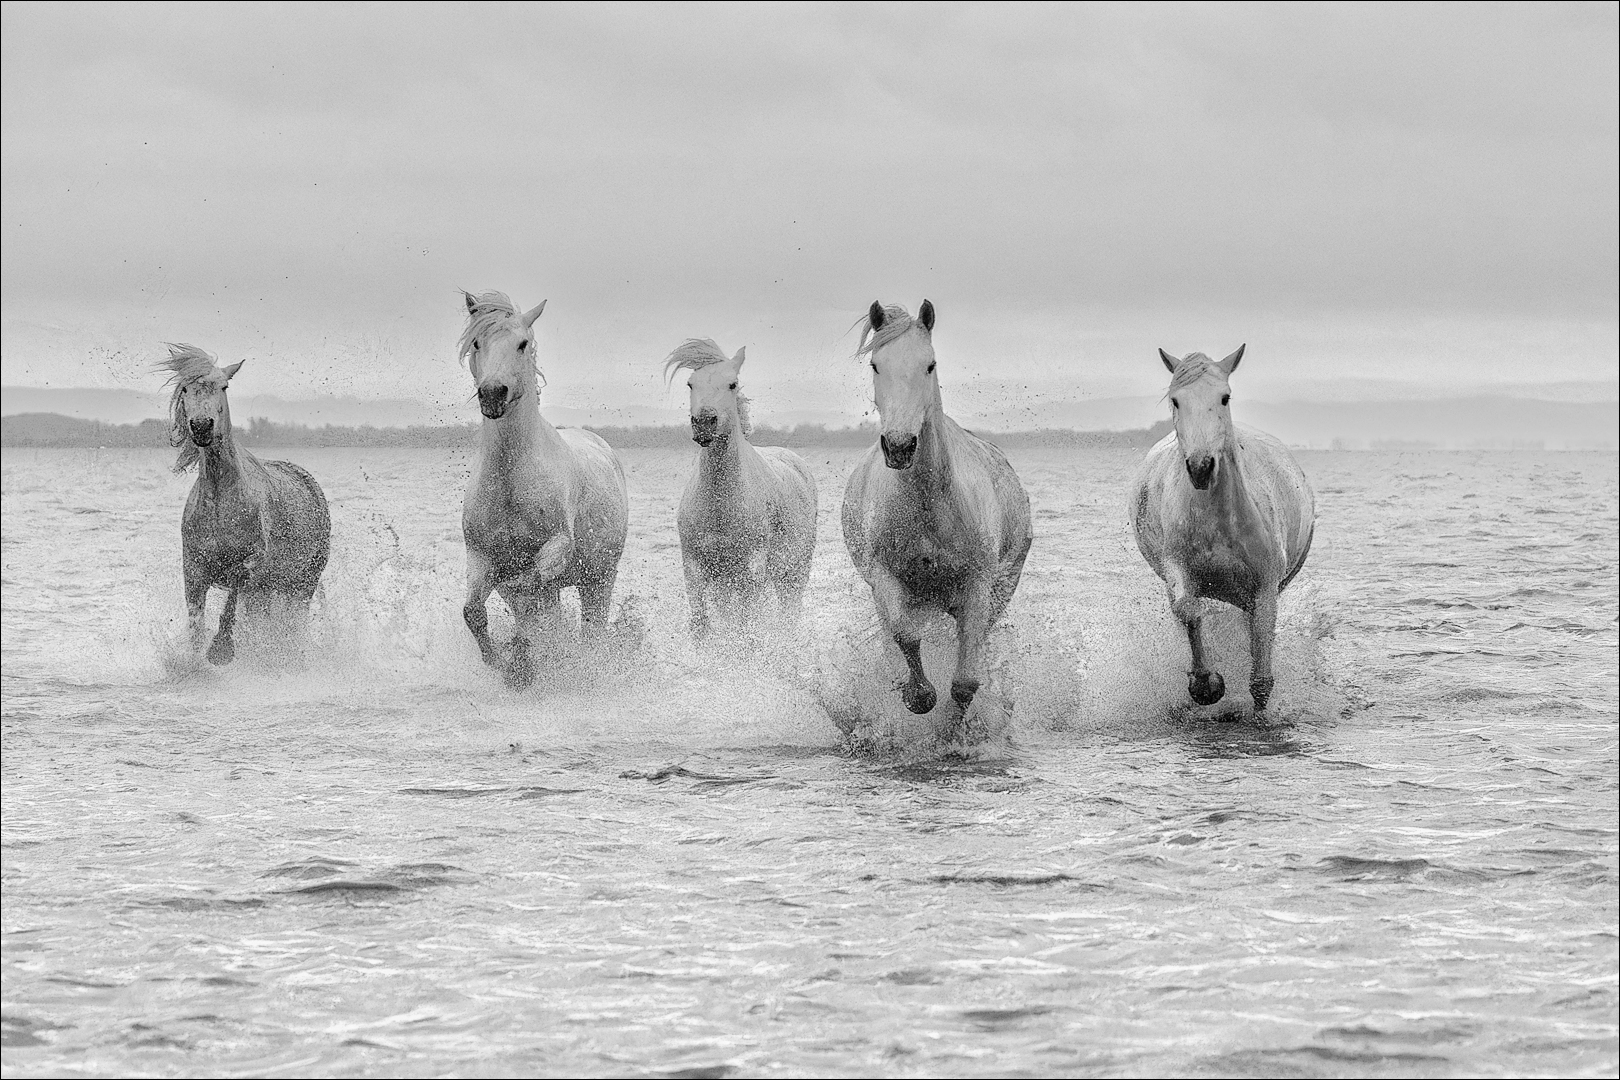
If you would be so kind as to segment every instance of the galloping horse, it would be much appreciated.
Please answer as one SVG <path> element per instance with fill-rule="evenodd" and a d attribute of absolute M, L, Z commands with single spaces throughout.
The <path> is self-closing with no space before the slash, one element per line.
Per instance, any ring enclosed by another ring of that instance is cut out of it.
<path fill-rule="evenodd" d="M 909 665 L 909 680 L 900 687 L 903 701 L 913 713 L 929 713 L 936 705 L 936 691 L 925 676 L 920 649 L 921 632 L 928 617 L 942 612 L 957 621 L 959 657 L 951 685 L 954 724 L 961 723 L 983 679 L 986 636 L 1012 597 L 1033 539 L 1028 496 L 1001 450 L 961 428 L 943 410 L 931 336 L 935 323 L 934 305 L 924 299 L 915 320 L 901 307 L 873 303 L 865 319 L 857 354 L 869 357 L 881 425 L 880 441 L 858 465 L 848 481 L 842 511 L 844 537 L 855 566 L 871 587 L 880 618 Z"/>
<path fill-rule="evenodd" d="M 1250 623 L 1251 663 L 1250 690 L 1256 712 L 1264 712 L 1273 688 L 1272 657 L 1279 594 L 1302 568 L 1312 542 L 1315 500 L 1305 475 L 1284 445 L 1268 434 L 1232 422 L 1228 379 L 1245 353 L 1242 346 L 1217 364 L 1200 352 L 1178 360 L 1160 349 L 1160 357 L 1173 376 L 1168 394 L 1176 429 L 1150 450 L 1137 476 L 1132 518 L 1137 543 L 1145 559 L 1166 583 L 1172 610 L 1185 627 L 1193 654 L 1188 693 L 1199 705 L 1214 704 L 1226 693 L 1223 678 L 1207 668 L 1201 629 L 1201 598 L 1213 598 L 1245 611 Z"/>
<path fill-rule="evenodd" d="M 504 293 L 488 292 L 464 295 L 469 319 L 460 339 L 458 356 L 468 360 L 483 418 L 479 455 L 465 496 L 463 517 L 468 569 L 463 617 L 487 665 L 502 667 L 502 657 L 489 637 L 486 604 L 491 591 L 499 591 L 518 623 L 505 662 L 505 682 L 512 689 L 531 685 L 535 672 L 530 644 L 542 629 L 556 630 L 560 615 L 559 590 L 576 587 L 586 632 L 603 629 L 627 535 L 628 507 L 624 471 L 612 448 L 595 433 L 579 429 L 557 430 L 541 416 L 533 327 L 546 303 L 520 314 Z"/>
<path fill-rule="evenodd" d="M 789 620 L 797 619 L 816 541 L 817 488 L 803 458 L 784 447 L 752 447 L 746 397 L 738 391 L 745 350 L 728 359 L 712 339 L 689 339 L 667 357 L 664 368 L 670 378 L 678 370 L 690 370 L 690 419 L 693 440 L 700 448 L 697 468 L 684 490 L 677 518 L 694 638 L 703 639 L 711 627 L 711 608 L 731 612 L 740 623 L 759 612 L 761 593 L 771 587 Z"/>
<path fill-rule="evenodd" d="M 284 596 L 302 612 L 307 611 L 329 557 L 331 522 L 321 487 L 305 469 L 286 461 L 261 461 L 235 442 L 226 390 L 243 361 L 220 370 L 213 356 L 190 344 L 170 344 L 169 357 L 157 366 L 170 372 L 170 443 L 181 449 L 174 468 L 179 474 L 199 465 L 199 474 L 186 503 L 181 528 L 185 593 L 192 649 L 201 649 L 208 589 L 216 584 L 228 590 L 225 605 L 207 657 L 215 666 L 230 663 L 235 654 L 233 634 L 239 597 L 256 613 L 267 610 L 272 594 Z"/>

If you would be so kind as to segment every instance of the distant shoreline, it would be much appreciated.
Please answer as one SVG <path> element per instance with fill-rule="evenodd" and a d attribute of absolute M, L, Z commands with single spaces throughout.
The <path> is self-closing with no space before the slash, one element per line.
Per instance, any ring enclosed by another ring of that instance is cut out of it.
<path fill-rule="evenodd" d="M 480 424 L 391 427 L 284 424 L 255 418 L 235 428 L 236 438 L 246 447 L 379 447 L 462 448 L 476 445 Z M 0 446 L 11 448 L 169 448 L 169 426 L 165 421 L 150 419 L 137 424 L 116 424 L 74 418 L 53 413 L 22 413 L 0 417 Z M 978 432 L 998 445 L 1013 447 L 1043 446 L 1150 447 L 1172 429 L 1168 419 L 1145 429 L 1117 431 L 1082 431 L 1055 429 L 1012 432 Z M 874 424 L 832 429 L 818 424 L 803 424 L 788 428 L 758 425 L 749 436 L 753 444 L 798 447 L 862 448 L 874 444 L 879 436 Z M 682 448 L 692 445 L 689 428 L 677 425 L 643 426 L 584 425 L 618 448 Z"/>

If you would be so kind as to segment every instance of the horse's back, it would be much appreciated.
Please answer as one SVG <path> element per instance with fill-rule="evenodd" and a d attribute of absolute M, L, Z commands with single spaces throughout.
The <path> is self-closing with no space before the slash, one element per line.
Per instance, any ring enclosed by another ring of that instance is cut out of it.
<path fill-rule="evenodd" d="M 558 433 L 575 457 L 583 483 L 575 513 L 576 544 L 582 545 L 579 555 L 581 562 L 590 564 L 590 576 L 600 576 L 615 567 L 625 545 L 628 528 L 628 497 L 625 473 L 617 452 L 600 435 L 582 428 L 560 428 Z"/>
<path fill-rule="evenodd" d="M 788 448 L 776 446 L 756 447 L 758 453 L 784 490 L 790 493 L 797 504 L 807 504 L 813 519 L 817 503 L 817 485 L 808 465 L 800 455 Z"/>
<path fill-rule="evenodd" d="M 772 554 L 778 571 L 790 571 L 796 575 L 807 574 L 816 541 L 818 498 L 817 484 L 807 464 L 801 456 L 786 447 L 769 446 L 755 448 L 778 485 L 771 502 L 776 535 L 776 549 Z"/>
<path fill-rule="evenodd" d="M 281 583 L 298 590 L 313 590 L 329 558 L 331 528 L 330 511 L 323 489 L 308 470 L 292 462 L 274 460 L 261 462 L 274 487 L 273 497 L 279 519 L 272 530 L 272 539 L 281 550 L 273 553 L 269 572 Z"/>
<path fill-rule="evenodd" d="M 1301 568 L 1309 551 L 1314 529 L 1314 493 L 1304 472 L 1286 445 L 1268 433 L 1246 425 L 1235 425 L 1244 465 L 1244 478 L 1251 496 L 1271 527 L 1285 556 L 1285 569 L 1281 583 L 1284 587 Z"/>

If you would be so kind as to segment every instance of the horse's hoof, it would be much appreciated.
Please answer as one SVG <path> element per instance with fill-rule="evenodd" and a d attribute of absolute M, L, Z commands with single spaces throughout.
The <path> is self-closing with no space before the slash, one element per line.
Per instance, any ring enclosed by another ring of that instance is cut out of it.
<path fill-rule="evenodd" d="M 232 662 L 235 656 L 234 641 L 229 638 L 216 638 L 208 650 L 207 658 L 214 666 L 223 666 Z"/>
<path fill-rule="evenodd" d="M 927 714 L 933 710 L 937 701 L 937 695 L 935 690 L 927 681 L 913 682 L 908 681 L 900 686 L 902 698 L 907 708 L 914 714 Z"/>
<path fill-rule="evenodd" d="M 1221 675 L 1215 672 L 1191 672 L 1188 678 L 1188 692 L 1193 701 L 1199 705 L 1211 705 L 1221 700 L 1225 692 L 1224 681 Z"/>
<path fill-rule="evenodd" d="M 1274 679 L 1267 679 L 1250 682 L 1250 689 L 1255 711 L 1259 713 L 1265 710 L 1273 689 Z"/>
<path fill-rule="evenodd" d="M 961 680 L 952 682 L 951 689 L 951 696 L 954 702 L 964 711 L 970 706 L 980 686 L 979 680 Z"/>

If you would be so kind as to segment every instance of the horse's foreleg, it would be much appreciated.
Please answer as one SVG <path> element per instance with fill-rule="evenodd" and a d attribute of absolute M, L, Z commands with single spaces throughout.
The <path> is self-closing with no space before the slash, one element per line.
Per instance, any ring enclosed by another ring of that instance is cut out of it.
<path fill-rule="evenodd" d="M 683 552 L 683 568 L 690 610 L 690 629 L 694 640 L 700 642 L 708 636 L 711 626 L 707 594 L 708 588 L 708 580 L 698 560 Z"/>
<path fill-rule="evenodd" d="M 537 673 L 533 650 L 535 640 L 549 634 L 555 634 L 559 608 L 558 591 L 555 587 L 530 585 L 526 579 L 523 583 L 502 585 L 499 591 L 512 610 L 516 626 L 510 645 L 504 680 L 509 689 L 521 690 L 531 686 Z"/>
<path fill-rule="evenodd" d="M 231 586 L 228 590 L 215 638 L 208 651 L 207 657 L 211 663 L 217 666 L 228 664 L 233 660 L 235 655 L 233 633 L 237 605 L 241 590 L 239 586 Z"/>
<path fill-rule="evenodd" d="M 1273 689 L 1273 654 L 1278 601 L 1276 590 L 1263 585 L 1255 599 L 1250 616 L 1250 635 L 1251 657 L 1250 689 L 1256 713 L 1264 713 Z"/>
<path fill-rule="evenodd" d="M 928 679 L 923 666 L 920 649 L 923 618 L 902 584 L 880 566 L 874 565 L 871 570 L 870 581 L 880 618 L 901 652 L 909 668 L 909 679 L 900 685 L 901 696 L 907 708 L 915 714 L 925 714 L 932 711 L 937 701 L 937 692 Z"/>
<path fill-rule="evenodd" d="M 491 562 L 477 551 L 469 548 L 467 554 L 467 591 L 463 608 L 464 621 L 477 642 L 484 663 L 493 667 L 500 667 L 501 659 L 488 634 L 487 600 L 494 587 L 494 571 Z"/>
<path fill-rule="evenodd" d="M 1199 600 L 1191 591 L 1177 567 L 1167 563 L 1166 568 L 1171 610 L 1184 626 L 1189 642 L 1192 658 L 1192 668 L 1188 676 L 1188 694 L 1198 705 L 1211 705 L 1221 700 L 1225 693 L 1224 680 L 1220 674 L 1208 670 L 1201 628 L 1201 608 Z"/>
<path fill-rule="evenodd" d="M 189 641 L 191 650 L 194 654 L 201 651 L 205 634 L 205 617 L 208 583 L 188 577 L 185 582 L 185 599 L 187 610 Z"/>

